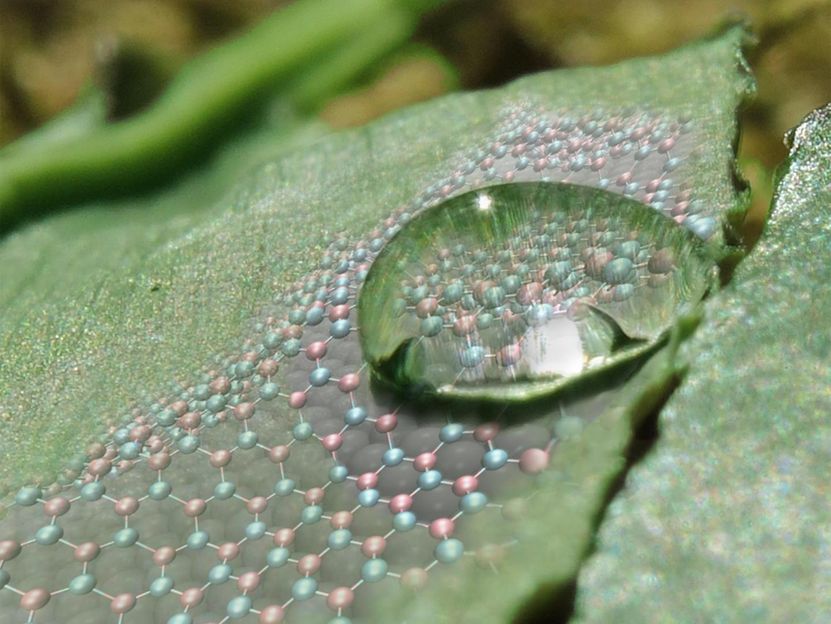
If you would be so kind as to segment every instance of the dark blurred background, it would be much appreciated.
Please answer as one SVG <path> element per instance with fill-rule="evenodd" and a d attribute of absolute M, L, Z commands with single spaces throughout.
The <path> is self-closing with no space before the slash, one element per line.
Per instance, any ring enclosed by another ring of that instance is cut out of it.
<path fill-rule="evenodd" d="M 612 63 L 623 58 L 661 52 L 714 31 L 728 16 L 747 16 L 760 41 L 749 57 L 759 82 L 759 95 L 744 113 L 742 155 L 746 174 L 763 193 L 771 170 L 786 154 L 781 136 L 810 110 L 831 99 L 831 0 L 690 0 L 682 1 L 654 0 L 458 0 L 436 10 L 423 21 L 416 41 L 439 53 L 402 56 L 363 87 L 329 102 L 321 115 L 335 127 L 360 124 L 387 111 L 458 88 L 471 89 L 494 86 L 526 73 L 549 68 Z M 83 87 L 93 81 L 111 95 L 111 118 L 127 117 L 149 103 L 188 58 L 251 25 L 288 1 L 284 0 L 0 0 L 0 146 L 29 131 L 70 105 Z"/>

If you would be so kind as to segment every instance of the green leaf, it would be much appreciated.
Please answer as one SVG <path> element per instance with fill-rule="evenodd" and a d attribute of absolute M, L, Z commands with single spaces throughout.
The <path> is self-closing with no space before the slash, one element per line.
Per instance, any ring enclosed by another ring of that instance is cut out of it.
<path fill-rule="evenodd" d="M 0 153 L 0 231 L 43 212 L 98 197 L 118 197 L 142 191 L 193 165 L 247 119 L 263 96 L 284 81 L 290 83 L 284 90 L 284 98 L 302 108 L 320 104 L 320 97 L 330 96 L 372 62 L 407 39 L 415 27 L 421 3 L 395 0 L 309 0 L 292 4 L 257 25 L 246 34 L 197 58 L 186 66 L 168 88 L 146 111 L 117 123 L 101 126 L 97 109 L 86 115 L 69 113 L 63 123 L 50 125 L 69 131 L 56 141 L 54 131 L 41 131 L 39 140 L 24 142 L 43 149 L 19 149 L 14 144 Z"/>
<path fill-rule="evenodd" d="M 731 621 L 741 622 L 826 621 L 831 615 L 828 575 L 824 572 L 828 549 L 827 461 L 831 440 L 831 325 L 827 322 L 831 298 L 831 263 L 829 259 L 831 188 L 831 105 L 810 114 L 791 136 L 792 148 L 775 194 L 770 220 L 759 244 L 737 270 L 731 284 L 707 306 L 705 321 L 685 348 L 690 373 L 660 416 L 660 437 L 654 452 L 630 474 L 625 491 L 612 503 L 601 530 L 598 550 L 582 573 L 579 588 L 580 621 L 604 622 Z"/>
<path fill-rule="evenodd" d="M 375 241 L 384 241 L 416 213 L 464 191 L 504 181 L 552 179 L 628 193 L 678 221 L 720 253 L 732 218 L 743 209 L 732 171 L 736 108 L 752 86 L 741 53 L 746 31 L 733 27 L 714 39 L 696 43 L 660 58 L 634 60 L 611 67 L 543 73 L 493 91 L 452 96 L 394 114 L 363 129 L 286 147 L 306 126 L 291 122 L 256 133 L 226 148 L 210 167 L 157 194 L 117 202 L 95 203 L 42 221 L 6 238 L 0 246 L 0 394 L 2 401 L 0 481 L 5 489 L 49 482 L 69 458 L 73 460 L 62 482 L 71 482 L 104 447 L 84 448 L 94 438 L 128 458 L 128 429 L 115 429 L 138 415 L 171 440 L 175 464 L 163 474 L 190 496 L 216 497 L 217 474 L 201 451 L 235 447 L 235 459 L 221 481 L 239 484 L 239 497 L 270 492 L 279 476 L 257 446 L 247 452 L 254 431 L 262 445 L 292 444 L 287 469 L 297 480 L 273 506 L 268 527 L 294 526 L 303 510 L 303 489 L 325 484 L 333 458 L 311 434 L 314 427 L 322 442 L 344 426 L 342 380 L 364 363 L 353 339 L 333 363 L 329 383 L 307 337 L 330 327 L 307 321 L 307 309 L 323 284 L 328 306 L 341 296 L 354 306 L 354 289 L 336 293 L 332 282 L 343 264 L 349 287 L 357 287 Z M 396 413 L 404 425 L 394 439 L 411 456 L 436 443 L 446 417 L 465 423 L 467 439 L 446 450 L 455 464 L 441 469 L 479 471 L 492 428 L 475 428 L 480 419 L 500 420 L 511 459 L 481 477 L 493 504 L 459 521 L 466 547 L 517 532 L 516 556 L 508 556 L 506 577 L 493 576 L 490 568 L 458 575 L 451 564 L 430 572 L 441 579 L 405 609 L 415 621 L 446 613 L 446 620 L 496 622 L 518 612 L 539 587 L 560 587 L 574 577 L 610 488 L 623 469 L 632 431 L 673 380 L 673 351 L 686 329 L 680 325 L 673 342 L 619 389 L 610 378 L 554 405 L 543 402 L 500 414 L 478 404 L 393 409 L 394 401 L 365 379 L 347 400 Z M 426 566 L 440 545 L 422 527 L 395 538 L 388 556 L 397 575 L 408 565 Z M 349 459 L 352 477 L 375 470 L 378 433 L 369 420 L 336 454 Z M 355 616 L 383 616 L 382 600 L 402 597 L 392 576 L 362 588 Z M 142 460 L 127 476 L 105 480 L 115 497 L 118 487 L 142 496 L 157 474 Z M 382 502 L 362 511 L 352 530 L 363 538 L 390 529 L 390 512 Z M 171 501 L 144 500 L 141 508 L 157 528 L 181 521 L 181 510 Z M 350 480 L 325 490 L 327 512 L 355 507 L 355 488 Z M 187 409 L 205 418 L 204 441 L 171 427 Z M 39 526 L 28 516 L 33 490 L 26 490 L 9 512 L 12 527 Z M 557 142 L 551 159 L 523 160 L 504 146 L 531 143 L 543 150 Z M 435 506 L 418 512 L 453 515 L 460 504 L 445 483 Z M 520 464 L 519 455 L 550 441 L 551 469 L 538 476 L 540 452 Z M 295 607 L 307 622 L 332 615 L 318 598 Z M 308 387 L 316 387 L 304 418 L 285 398 Z M 525 493 L 525 512 L 512 523 L 490 522 L 515 510 L 507 500 Z M 353 548 L 339 569 L 360 576 L 364 557 Z M 479 592 L 474 611 L 451 590 L 458 585 Z M 279 370 L 253 376 L 251 360 L 279 362 Z M 321 546 L 311 526 L 297 547 L 307 553 Z M 245 529 L 222 514 L 218 521 L 235 541 Z M 610 152 L 577 158 L 594 137 Z M 221 392 L 205 385 L 222 372 L 234 381 Z M 69 528 L 84 514 L 83 500 L 59 524 Z M 257 398 L 256 415 L 233 405 L 249 396 Z M 435 556 L 456 558 L 456 542 Z M 305 352 L 298 354 L 297 332 L 303 332 Z M 211 498 L 210 509 L 223 509 L 222 502 Z M 280 388 L 261 385 L 273 376 Z M 257 160 L 265 164 L 243 174 Z"/>

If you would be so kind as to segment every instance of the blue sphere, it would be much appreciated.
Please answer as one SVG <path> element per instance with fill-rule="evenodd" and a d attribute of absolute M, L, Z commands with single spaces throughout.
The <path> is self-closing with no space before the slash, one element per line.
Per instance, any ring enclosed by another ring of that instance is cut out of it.
<path fill-rule="evenodd" d="M 299 441 L 303 441 L 310 438 L 312 436 L 313 432 L 312 428 L 310 424 L 306 422 L 300 422 L 293 427 L 292 432 L 294 438 Z"/>
<path fill-rule="evenodd" d="M 341 550 L 348 547 L 351 543 L 352 535 L 348 529 L 336 529 L 330 533 L 327 539 L 327 545 L 333 550 Z"/>
<path fill-rule="evenodd" d="M 290 494 L 294 491 L 295 487 L 295 482 L 291 479 L 287 478 L 283 478 L 276 483 L 273 489 L 276 494 L 280 496 L 286 496 Z"/>
<path fill-rule="evenodd" d="M 361 491 L 358 495 L 358 501 L 361 506 L 366 507 L 371 507 L 375 505 L 378 501 L 380 497 L 380 493 L 375 489 L 368 489 Z"/>
<path fill-rule="evenodd" d="M 323 508 L 318 505 L 309 505 L 304 508 L 301 513 L 301 521 L 306 524 L 312 524 L 317 523 L 321 519 L 323 512 Z"/>
<path fill-rule="evenodd" d="M 331 324 L 330 330 L 330 335 L 337 339 L 341 339 L 346 337 L 350 333 L 351 327 L 351 322 L 347 319 L 340 319 Z"/>
<path fill-rule="evenodd" d="M 348 475 L 348 469 L 343 465 L 335 465 L 330 469 L 329 474 L 329 479 L 335 483 L 339 483 L 345 481 Z"/>
<path fill-rule="evenodd" d="M 188 434 L 181 438 L 177 443 L 179 450 L 184 454 L 190 454 L 197 450 L 200 443 L 199 438 L 193 435 Z"/>
<path fill-rule="evenodd" d="M 417 520 L 415 514 L 409 511 L 406 511 L 395 514 L 393 518 L 393 526 L 397 531 L 404 532 L 408 531 L 416 526 Z"/>
<path fill-rule="evenodd" d="M 245 617 L 249 613 L 252 606 L 252 599 L 245 595 L 241 595 L 234 598 L 227 603 L 226 612 L 231 619 L 239 619 Z"/>
<path fill-rule="evenodd" d="M 501 449 L 493 449 L 485 453 L 482 463 L 485 468 L 489 470 L 497 470 L 505 465 L 508 459 L 508 455 L 507 452 Z"/>
<path fill-rule="evenodd" d="M 266 561 L 269 566 L 275 568 L 283 566 L 287 562 L 290 557 L 291 553 L 286 547 L 275 547 L 269 551 Z"/>
<path fill-rule="evenodd" d="M 298 601 L 303 601 L 309 599 L 314 596 L 318 586 L 317 580 L 313 577 L 303 577 L 305 578 L 298 579 L 292 586 L 291 594 L 294 599 Z"/>
<path fill-rule="evenodd" d="M 367 416 L 366 410 L 363 407 L 357 406 L 348 409 L 344 418 L 345 423 L 351 426 L 355 426 L 364 422 Z"/>
<path fill-rule="evenodd" d="M 442 442 L 451 443 L 458 441 L 463 435 L 464 428 L 461 424 L 455 423 L 451 423 L 442 427 L 439 434 L 439 438 Z"/>
<path fill-rule="evenodd" d="M 265 522 L 261 521 L 253 521 L 246 526 L 245 533 L 246 537 L 250 540 L 256 540 L 261 538 L 265 534 L 267 527 Z"/>
<path fill-rule="evenodd" d="M 434 552 L 436 559 L 442 563 L 452 563 L 459 560 L 462 556 L 464 552 L 464 547 L 462 542 L 455 538 L 450 538 L 441 541 L 436 547 Z"/>
<path fill-rule="evenodd" d="M 209 543 L 209 534 L 203 530 L 199 530 L 191 533 L 188 537 L 186 541 L 187 548 L 191 550 L 201 550 Z"/>
<path fill-rule="evenodd" d="M 125 548 L 134 545 L 138 539 L 139 536 L 137 530 L 131 527 L 125 527 L 116 532 L 113 536 L 113 541 L 115 546 Z"/>
<path fill-rule="evenodd" d="M 45 545 L 50 545 L 56 543 L 63 535 L 63 530 L 59 525 L 56 524 L 52 525 L 47 525 L 40 528 L 35 534 L 35 540 L 38 544 Z"/>
<path fill-rule="evenodd" d="M 390 467 L 398 465 L 403 461 L 404 457 L 404 451 L 399 448 L 390 448 L 383 454 L 382 460 L 385 466 Z"/>
<path fill-rule="evenodd" d="M 324 367 L 318 367 L 311 372 L 309 376 L 309 381 L 311 385 L 316 387 L 320 387 L 326 384 L 329 380 L 331 376 L 331 373 L 329 369 Z"/>
<path fill-rule="evenodd" d="M 213 491 L 214 497 L 220 500 L 224 500 L 229 498 L 234 495 L 236 488 L 235 483 L 228 481 L 224 481 L 219 483 L 215 486 Z"/>
<path fill-rule="evenodd" d="M 41 489 L 33 486 L 28 486 L 20 489 L 15 498 L 16 503 L 21 506 L 32 506 L 41 496 Z"/>
<path fill-rule="evenodd" d="M 208 573 L 208 581 L 216 585 L 226 582 L 230 577 L 233 570 L 231 566 L 227 564 L 220 563 L 213 566 Z"/>
<path fill-rule="evenodd" d="M 461 510 L 465 513 L 473 514 L 479 512 L 486 506 L 488 501 L 485 494 L 477 491 L 469 493 L 462 497 L 459 505 Z"/>
<path fill-rule="evenodd" d="M 151 595 L 157 598 L 163 597 L 169 593 L 174 586 L 174 582 L 172 578 L 167 576 L 162 576 L 155 579 L 150 585 L 149 590 Z"/>
<path fill-rule="evenodd" d="M 436 470 L 429 470 L 419 475 L 418 482 L 419 487 L 424 490 L 430 490 L 434 489 L 440 485 L 442 480 L 442 476 L 440 472 Z"/>
<path fill-rule="evenodd" d="M 162 500 L 168 497 L 172 490 L 172 486 L 167 481 L 157 481 L 148 486 L 148 494 L 152 500 Z"/>
<path fill-rule="evenodd" d="M 68 585 L 69 592 L 76 595 L 84 595 L 89 593 L 96 586 L 96 579 L 92 574 L 84 573 L 73 578 Z"/>
<path fill-rule="evenodd" d="M 249 431 L 242 431 L 238 436 L 237 441 L 238 446 L 243 449 L 250 449 L 256 446 L 258 439 L 258 435 L 256 431 Z"/>
<path fill-rule="evenodd" d="M 96 481 L 85 484 L 81 489 L 80 494 L 83 499 L 89 501 L 94 501 L 100 499 L 104 494 L 106 490 L 105 486 L 100 481 Z"/>
<path fill-rule="evenodd" d="M 388 570 L 388 565 L 385 560 L 378 558 L 374 558 L 366 561 L 363 565 L 361 571 L 361 577 L 366 582 L 377 582 L 386 577 Z"/>

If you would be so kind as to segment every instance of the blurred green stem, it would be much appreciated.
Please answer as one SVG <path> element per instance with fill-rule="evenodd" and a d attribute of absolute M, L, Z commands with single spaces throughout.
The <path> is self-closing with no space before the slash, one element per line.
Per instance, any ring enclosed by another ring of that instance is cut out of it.
<path fill-rule="evenodd" d="M 201 56 L 189 64 L 150 108 L 138 115 L 63 142 L 49 141 L 40 149 L 29 148 L 14 154 L 14 144 L 8 148 L 9 156 L 0 159 L 0 233 L 15 224 L 49 210 L 83 200 L 138 191 L 173 177 L 180 169 L 204 157 L 226 135 L 260 96 L 290 76 L 300 76 L 286 86 L 286 99 L 304 109 L 315 108 L 323 98 L 342 88 L 387 52 L 408 39 L 424 6 L 398 0 L 303 0 L 273 15 L 244 35 Z"/>
<path fill-rule="evenodd" d="M 332 54 L 312 65 L 302 75 L 286 86 L 285 93 L 287 100 L 301 112 L 314 112 L 332 97 L 350 86 L 359 77 L 410 38 L 416 26 L 416 20 L 412 15 L 401 12 L 391 12 L 369 23 L 360 37 L 349 41 Z"/>

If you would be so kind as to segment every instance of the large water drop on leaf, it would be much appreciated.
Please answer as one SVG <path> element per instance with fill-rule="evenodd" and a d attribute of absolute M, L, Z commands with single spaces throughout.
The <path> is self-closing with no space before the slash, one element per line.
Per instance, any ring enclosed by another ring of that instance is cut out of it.
<path fill-rule="evenodd" d="M 711 283 L 714 264 L 695 235 L 640 202 L 599 189 L 554 183 L 514 183 L 462 194 L 413 218 L 382 250 L 369 272 L 358 303 L 365 358 L 380 377 L 404 389 L 483 398 L 522 399 L 551 392 L 589 374 L 608 369 L 649 349 L 669 328 L 683 304 L 701 299 Z"/>

